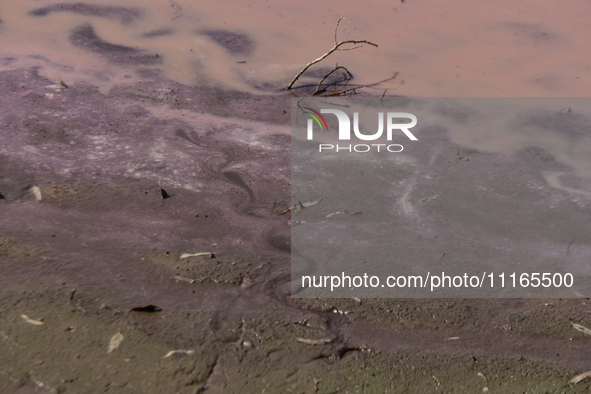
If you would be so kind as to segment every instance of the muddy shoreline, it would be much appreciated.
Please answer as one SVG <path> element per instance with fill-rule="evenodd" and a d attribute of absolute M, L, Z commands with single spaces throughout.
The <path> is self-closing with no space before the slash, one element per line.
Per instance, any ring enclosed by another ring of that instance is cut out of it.
<path fill-rule="evenodd" d="M 3 273 L 0 279 L 0 387 L 3 392 L 112 392 L 177 393 L 256 392 L 328 393 L 333 392 L 588 392 L 589 381 L 568 385 L 570 378 L 589 369 L 590 337 L 572 328 L 572 321 L 591 328 L 589 299 L 516 300 L 292 299 L 289 293 L 289 110 L 289 95 L 259 96 L 216 88 L 187 86 L 153 75 L 141 83 L 118 87 L 106 95 L 83 83 L 61 87 L 30 69 L 0 72 L 1 105 L 0 176 L 0 257 Z M 120 331 L 124 341 L 108 354 L 109 340 Z M 184 253 L 211 253 L 182 258 Z M 41 192 L 41 201 L 34 195 L 33 186 Z M 131 310 L 154 305 L 146 311 Z M 43 324 L 33 324 L 21 315 Z M 183 350 L 165 357 L 171 350 Z"/>

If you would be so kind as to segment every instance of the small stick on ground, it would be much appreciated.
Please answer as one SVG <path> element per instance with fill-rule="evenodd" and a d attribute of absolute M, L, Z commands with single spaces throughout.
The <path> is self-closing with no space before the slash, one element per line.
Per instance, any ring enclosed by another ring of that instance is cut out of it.
<path fill-rule="evenodd" d="M 324 95 L 323 97 L 339 96 L 348 92 L 352 92 L 349 94 L 355 94 L 357 89 L 363 88 L 363 86 L 357 86 L 355 87 L 341 91 L 340 91 L 333 93 Z"/>
<path fill-rule="evenodd" d="M 390 81 L 396 78 L 398 74 L 398 72 L 394 72 L 396 73 L 392 76 L 394 77 L 384 79 L 384 80 L 373 83 L 372 84 L 362 85 L 360 86 L 366 87 L 370 87 L 378 85 L 385 82 Z"/>
<path fill-rule="evenodd" d="M 338 50 L 350 50 L 362 47 L 362 45 L 357 45 L 350 48 L 339 48 L 343 45 L 348 44 L 366 44 L 378 47 L 378 45 L 374 43 L 370 42 L 366 40 L 343 40 L 337 43 L 337 29 L 339 24 L 343 17 L 341 16 L 336 25 L 335 30 L 335 41 L 334 45 L 330 50 L 320 57 L 310 62 L 300 70 L 296 76 L 292 80 L 286 88 L 286 90 L 290 90 L 294 84 L 299 78 L 308 68 L 324 59 L 334 52 Z"/>
<path fill-rule="evenodd" d="M 382 101 L 385 96 L 386 93 L 388 89 L 385 89 L 381 98 L 380 101 Z"/>
<path fill-rule="evenodd" d="M 318 84 L 316 89 L 312 95 L 317 95 L 319 92 L 321 85 L 327 78 L 329 76 L 334 72 L 339 69 L 344 69 L 351 79 L 353 78 L 352 74 L 350 73 L 348 69 L 342 66 L 338 66 L 338 63 L 333 70 L 326 74 Z"/>

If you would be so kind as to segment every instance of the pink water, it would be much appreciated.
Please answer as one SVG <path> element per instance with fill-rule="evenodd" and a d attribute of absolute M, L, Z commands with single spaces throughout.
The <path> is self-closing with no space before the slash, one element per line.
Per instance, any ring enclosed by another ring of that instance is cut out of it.
<path fill-rule="evenodd" d="M 42 17 L 29 16 L 29 11 L 56 3 L 46 0 L 27 0 L 0 4 L 0 53 L 17 59 L 1 66 L 3 70 L 25 66 L 41 66 L 40 73 L 59 83 L 59 78 L 69 83 L 87 80 L 106 92 L 114 85 L 141 80 L 134 67 L 111 64 L 102 57 L 82 50 L 69 41 L 70 30 L 89 22 L 99 37 L 108 42 L 140 49 L 160 56 L 162 64 L 143 67 L 157 68 L 162 75 L 187 84 L 212 84 L 244 91 L 257 91 L 263 82 L 276 87 L 285 86 L 302 66 L 326 52 L 333 45 L 335 24 L 341 15 L 346 16 L 339 26 L 338 39 L 364 39 L 377 43 L 378 49 L 370 46 L 333 54 L 319 65 L 327 66 L 344 65 L 354 74 L 356 83 L 370 84 L 389 78 L 398 71 L 396 79 L 371 88 L 377 96 L 389 88 L 389 94 L 434 96 L 589 96 L 591 84 L 591 50 L 588 43 L 591 39 L 591 3 L 584 0 L 564 2 L 541 0 L 478 2 L 466 0 L 432 1 L 419 0 L 363 2 L 353 1 L 260 1 L 226 0 L 210 2 L 160 0 L 156 1 L 124 0 L 116 2 L 97 0 L 91 4 L 137 8 L 142 14 L 126 24 L 118 18 L 84 15 L 68 12 L 55 12 Z M 223 29 L 248 35 L 256 44 L 251 54 L 232 54 L 200 32 Z M 167 29 L 170 34 L 146 39 L 144 33 Z"/>

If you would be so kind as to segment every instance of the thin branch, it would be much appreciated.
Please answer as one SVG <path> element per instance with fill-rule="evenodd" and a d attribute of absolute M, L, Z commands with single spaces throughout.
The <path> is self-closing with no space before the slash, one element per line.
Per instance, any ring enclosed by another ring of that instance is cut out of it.
<path fill-rule="evenodd" d="M 335 28 L 335 37 L 334 42 L 336 46 L 337 43 L 337 30 L 341 20 L 344 19 L 344 15 L 342 15 L 337 22 Z"/>
<path fill-rule="evenodd" d="M 348 69 L 342 66 L 338 66 L 338 63 L 333 70 L 332 70 L 327 74 L 324 77 L 318 84 L 316 88 L 316 89 L 312 95 L 314 95 L 318 94 L 322 83 L 326 80 L 328 76 L 329 76 L 334 72 L 339 69 L 344 69 L 351 79 L 353 78 L 353 76 L 349 71 Z"/>
<path fill-rule="evenodd" d="M 299 109 L 303 111 L 301 112 L 305 112 L 300 105 L 301 101 L 305 100 L 303 99 L 305 98 L 300 98 L 302 99 L 298 100 L 296 104 Z"/>
<path fill-rule="evenodd" d="M 345 44 L 366 44 L 378 47 L 378 45 L 374 43 L 370 42 L 366 40 L 344 40 L 335 44 L 330 50 L 320 57 L 308 63 L 293 79 L 286 88 L 286 90 L 291 89 L 293 85 L 306 70 L 313 65 L 321 61 L 337 50 L 339 49 L 339 47 Z"/>
<path fill-rule="evenodd" d="M 336 96 L 351 91 L 353 91 L 353 93 L 356 93 L 356 90 L 361 88 L 368 87 L 372 87 L 388 81 L 392 80 L 396 78 L 398 74 L 398 72 L 394 72 L 396 73 L 391 77 L 371 84 L 363 85 L 359 85 L 352 88 L 333 93 L 334 94 L 322 95 L 325 96 Z M 380 101 L 382 101 L 388 89 L 387 88 L 384 92 Z"/>
<path fill-rule="evenodd" d="M 381 81 L 376 82 L 371 84 L 363 85 L 358 85 L 352 88 L 345 90 L 341 90 L 341 91 L 330 94 L 322 94 L 319 96 L 323 97 L 340 95 L 351 90 L 356 89 L 369 87 L 373 87 L 377 85 L 381 84 L 385 82 L 390 81 L 396 78 L 398 74 L 398 72 L 397 72 L 392 76 L 394 77 L 387 78 Z M 385 97 L 385 92 L 382 97 L 381 102 Z M 387 88 L 386 91 L 388 90 Z"/>
<path fill-rule="evenodd" d="M 341 49 L 340 46 L 347 44 L 366 44 L 378 47 L 378 45 L 374 43 L 370 42 L 366 40 L 344 40 L 340 42 L 337 42 L 337 33 L 340 22 L 345 16 L 341 16 L 337 22 L 335 28 L 335 35 L 334 46 L 327 52 L 322 56 L 308 63 L 292 80 L 286 88 L 286 90 L 290 90 L 293 85 L 306 70 L 311 66 L 321 61 L 337 50 L 345 51 L 346 50 L 350 50 L 362 47 L 362 45 L 355 46 L 351 48 L 345 48 Z"/>
<path fill-rule="evenodd" d="M 346 48 L 338 49 L 340 51 L 346 51 L 355 49 L 360 48 L 363 46 L 361 45 L 357 45 L 359 46 L 355 46 L 350 48 Z"/>
<path fill-rule="evenodd" d="M 364 87 L 370 87 L 375 86 L 388 81 L 395 79 L 398 74 L 398 72 L 394 72 L 396 73 L 393 76 L 393 77 L 385 79 L 384 80 L 373 83 L 372 84 L 362 85 Z"/>
<path fill-rule="evenodd" d="M 339 96 L 343 94 L 349 92 L 353 92 L 350 94 L 356 93 L 356 90 L 364 87 L 362 86 L 356 86 L 356 87 L 333 93 L 324 95 L 321 97 Z"/>

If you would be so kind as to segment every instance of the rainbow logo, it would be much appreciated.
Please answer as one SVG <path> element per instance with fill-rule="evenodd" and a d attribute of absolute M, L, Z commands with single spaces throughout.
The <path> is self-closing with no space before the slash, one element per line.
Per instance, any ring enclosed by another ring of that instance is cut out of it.
<path fill-rule="evenodd" d="M 324 130 L 322 124 L 323 123 L 326 129 L 326 131 L 328 131 L 328 127 L 326 122 L 323 116 L 318 112 L 308 107 L 300 107 L 304 113 L 311 116 L 317 123 L 320 126 L 321 130 Z M 321 124 L 320 120 L 323 120 Z M 311 111 L 312 112 L 307 112 L 307 111 Z"/>

